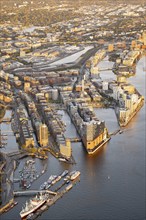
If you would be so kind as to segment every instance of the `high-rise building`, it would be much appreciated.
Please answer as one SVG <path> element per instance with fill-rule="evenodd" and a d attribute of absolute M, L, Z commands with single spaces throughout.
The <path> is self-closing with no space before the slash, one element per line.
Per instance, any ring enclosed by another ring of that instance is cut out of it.
<path fill-rule="evenodd" d="M 60 152 L 64 157 L 69 158 L 71 157 L 72 153 L 71 143 L 69 139 L 66 139 L 65 143 L 64 144 L 60 144 Z"/>
<path fill-rule="evenodd" d="M 108 51 L 111 52 L 114 50 L 114 45 L 113 44 L 109 44 L 108 47 Z"/>
<path fill-rule="evenodd" d="M 30 88 L 30 82 L 25 82 L 24 85 L 24 91 L 27 92 Z"/>
<path fill-rule="evenodd" d="M 47 128 L 46 124 L 41 124 L 40 126 L 39 133 L 39 137 L 40 145 L 43 147 L 48 145 L 48 126 Z"/>

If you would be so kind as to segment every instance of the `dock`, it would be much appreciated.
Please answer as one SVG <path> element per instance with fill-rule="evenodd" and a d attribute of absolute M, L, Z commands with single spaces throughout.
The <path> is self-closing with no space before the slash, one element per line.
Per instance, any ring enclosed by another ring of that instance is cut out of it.
<path fill-rule="evenodd" d="M 44 205 L 34 213 L 33 214 L 29 219 L 32 220 L 36 219 L 37 217 L 41 215 L 44 211 L 48 210 L 48 208 L 49 208 L 54 204 L 55 204 L 56 201 L 64 196 L 67 192 L 73 188 L 73 187 L 77 182 L 78 180 L 79 182 L 79 178 L 77 178 L 77 179 L 65 187 L 66 188 L 60 191 L 61 192 L 57 192 L 55 196 L 51 197 L 49 197 Z"/>
<path fill-rule="evenodd" d="M 13 192 L 14 196 L 14 197 L 23 196 L 27 196 L 36 195 L 38 193 L 49 193 L 51 195 L 56 195 L 57 193 L 58 192 L 54 192 L 49 190 L 25 190 L 21 191 L 15 191 Z"/>

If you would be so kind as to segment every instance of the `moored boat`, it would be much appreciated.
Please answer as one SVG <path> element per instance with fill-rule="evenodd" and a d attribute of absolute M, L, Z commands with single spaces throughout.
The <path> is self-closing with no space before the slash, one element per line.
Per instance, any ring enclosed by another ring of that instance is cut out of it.
<path fill-rule="evenodd" d="M 73 173 L 70 178 L 72 180 L 76 179 L 80 174 L 80 173 L 81 172 L 77 171 Z"/>
<path fill-rule="evenodd" d="M 33 198 L 29 200 L 29 202 L 26 201 L 25 207 L 24 207 L 20 213 L 20 215 L 22 219 L 26 217 L 32 213 L 33 213 L 38 209 L 46 202 L 48 195 L 49 194 L 44 193 L 46 194 L 42 194 L 42 193 L 38 195 L 37 195 Z"/>

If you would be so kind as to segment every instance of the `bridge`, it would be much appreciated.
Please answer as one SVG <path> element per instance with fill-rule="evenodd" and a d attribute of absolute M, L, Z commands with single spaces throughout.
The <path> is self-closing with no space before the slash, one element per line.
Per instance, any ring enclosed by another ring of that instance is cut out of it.
<path fill-rule="evenodd" d="M 14 191 L 13 194 L 15 197 L 18 196 L 25 196 L 36 195 L 38 193 L 48 193 L 52 195 L 56 195 L 57 193 L 58 192 L 54 192 L 49 190 L 25 190 L 23 191 Z"/>
<path fill-rule="evenodd" d="M 23 151 L 17 151 L 9 153 L 6 154 L 10 157 L 15 157 L 13 158 L 18 159 L 28 156 L 28 153 Z"/>
<path fill-rule="evenodd" d="M 108 68 L 100 69 L 99 67 L 99 73 L 101 71 L 105 71 L 112 70 L 112 68 Z"/>
<path fill-rule="evenodd" d="M 11 122 L 11 118 L 3 118 L 2 121 L 2 123 L 6 123 L 4 122 L 9 123 Z"/>
<path fill-rule="evenodd" d="M 15 152 L 7 153 L 7 154 L 9 157 L 16 156 L 25 152 L 17 151 L 13 151 Z"/>
<path fill-rule="evenodd" d="M 67 138 L 71 141 L 69 142 L 81 142 L 81 138 L 74 137 L 76 138 Z"/>
<path fill-rule="evenodd" d="M 121 131 L 120 128 L 118 129 L 113 132 L 109 134 L 110 136 L 115 135 Z"/>

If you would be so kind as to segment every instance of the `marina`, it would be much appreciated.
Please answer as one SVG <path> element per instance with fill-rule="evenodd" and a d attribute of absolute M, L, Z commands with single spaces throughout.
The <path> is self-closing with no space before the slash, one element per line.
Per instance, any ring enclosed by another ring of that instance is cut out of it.
<path fill-rule="evenodd" d="M 20 191 L 14 192 L 14 196 L 24 196 L 31 195 L 35 194 L 36 196 L 27 201 L 26 202 L 25 206 L 20 213 L 21 218 L 24 219 L 24 218 L 31 219 L 35 219 L 50 207 L 59 199 L 66 193 L 79 181 L 80 181 L 80 172 L 78 171 L 71 171 L 68 176 L 68 180 L 64 180 L 63 178 L 64 181 L 54 192 L 49 190 L 30 190 Z M 63 172 L 61 176 L 56 177 L 56 181 L 53 180 L 51 183 L 51 187 L 52 186 L 59 181 L 66 175 L 68 174 L 67 170 Z M 69 183 L 65 188 L 64 185 Z M 70 184 L 68 181 L 70 180 Z"/>

